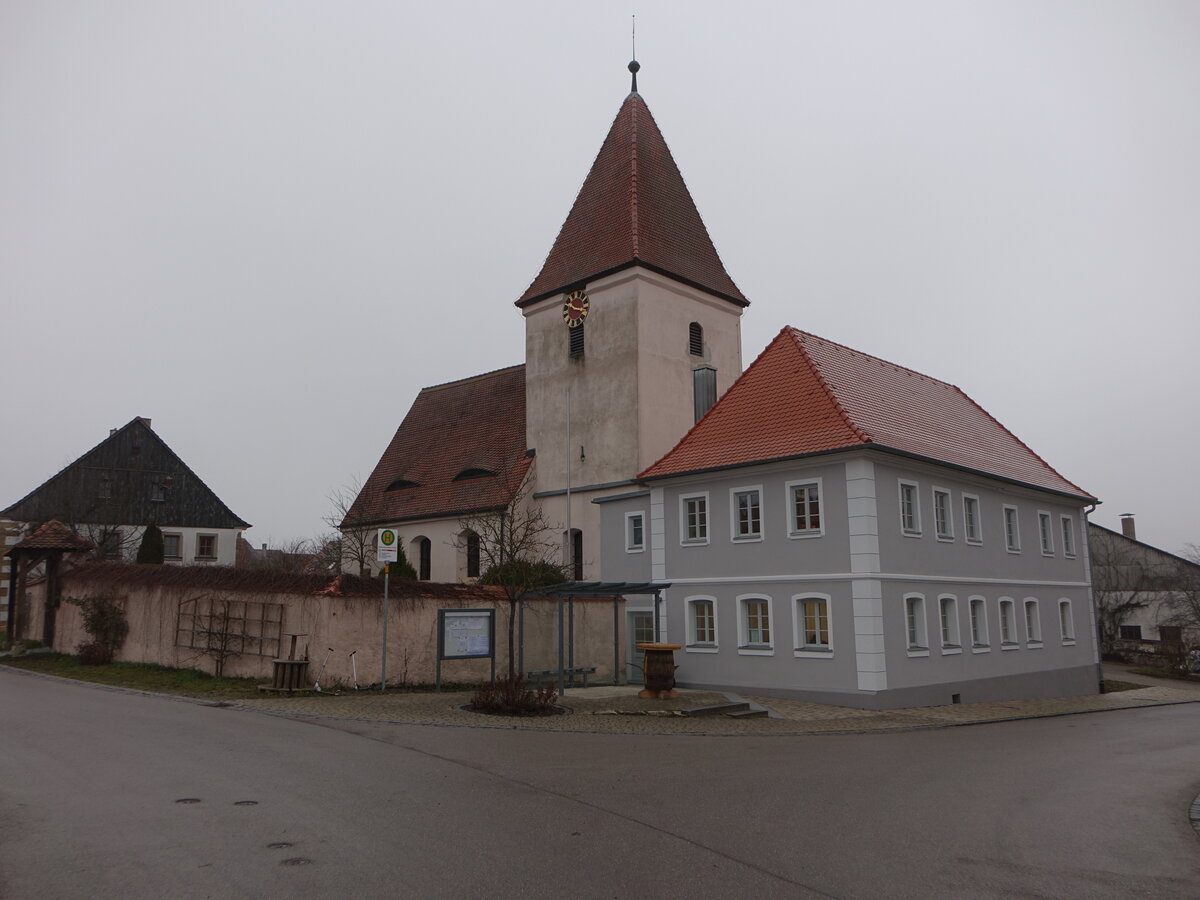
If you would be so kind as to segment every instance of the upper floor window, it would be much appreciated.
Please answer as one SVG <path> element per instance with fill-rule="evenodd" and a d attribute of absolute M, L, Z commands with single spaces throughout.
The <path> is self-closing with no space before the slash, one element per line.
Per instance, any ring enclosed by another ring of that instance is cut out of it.
<path fill-rule="evenodd" d="M 568 335 L 568 356 L 574 358 L 583 356 L 585 348 L 585 322 L 580 321 L 575 326 L 567 329 Z"/>
<path fill-rule="evenodd" d="M 704 347 L 703 328 L 698 322 L 691 322 L 689 326 L 689 353 L 694 356 L 703 357 L 704 353 Z"/>
<path fill-rule="evenodd" d="M 151 494 L 150 498 L 152 502 L 165 502 L 166 496 L 166 487 L 161 483 L 153 483 L 151 486 Z"/>
<path fill-rule="evenodd" d="M 707 543 L 708 537 L 707 504 L 708 494 L 681 497 L 682 543 Z"/>
<path fill-rule="evenodd" d="M 1064 515 L 1060 518 L 1062 537 L 1063 555 L 1068 558 L 1074 558 L 1076 555 L 1075 542 L 1074 521 L 1071 516 Z"/>
<path fill-rule="evenodd" d="M 98 495 L 98 499 L 112 499 L 112 484 L 110 476 L 104 475 L 99 482 Z"/>
<path fill-rule="evenodd" d="M 899 486 L 900 510 L 901 524 L 903 533 L 910 535 L 920 535 L 921 529 L 918 490 L 918 485 L 913 482 L 900 481 Z"/>
<path fill-rule="evenodd" d="M 635 513 L 627 513 L 625 517 L 626 525 L 626 552 L 638 552 L 644 550 L 644 515 L 640 512 Z"/>
<path fill-rule="evenodd" d="M 788 495 L 788 528 L 790 536 L 815 536 L 822 533 L 822 517 L 821 513 L 820 480 L 807 482 L 792 482 L 787 485 Z"/>
<path fill-rule="evenodd" d="M 1016 506 L 1004 505 L 1003 510 L 1006 545 L 1008 552 L 1020 552 L 1020 538 L 1019 531 L 1018 510 Z"/>
<path fill-rule="evenodd" d="M 716 378 L 716 369 L 706 366 L 693 370 L 694 394 L 694 420 L 698 422 L 716 402 L 717 397 Z"/>
<path fill-rule="evenodd" d="M 1050 512 L 1039 511 L 1038 515 L 1041 549 L 1042 555 L 1052 556 L 1054 553 L 1052 518 Z"/>
<path fill-rule="evenodd" d="M 757 488 L 744 488 L 731 491 L 733 519 L 732 528 L 734 540 L 748 540 L 762 538 L 761 490 Z"/>
<path fill-rule="evenodd" d="M 953 540 L 954 534 L 951 510 L 951 496 L 949 491 L 935 488 L 933 492 L 935 527 L 938 540 Z"/>
<path fill-rule="evenodd" d="M 963 494 L 963 509 L 965 540 L 969 543 L 977 544 L 982 542 L 981 522 L 979 500 L 976 496 Z"/>

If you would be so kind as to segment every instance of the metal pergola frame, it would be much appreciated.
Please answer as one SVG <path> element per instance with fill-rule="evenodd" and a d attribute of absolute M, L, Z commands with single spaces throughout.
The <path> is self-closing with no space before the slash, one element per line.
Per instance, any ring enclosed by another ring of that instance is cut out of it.
<path fill-rule="evenodd" d="M 530 590 L 519 604 L 519 669 L 524 673 L 524 603 L 526 598 L 553 598 L 557 600 L 558 693 L 561 697 L 565 691 L 565 670 L 574 668 L 574 600 L 611 598 L 613 602 L 613 684 L 619 684 L 620 634 L 620 600 L 627 595 L 654 594 L 654 640 L 659 641 L 659 612 L 662 592 L 672 586 L 670 582 L 589 582 L 571 581 Z M 568 604 L 567 652 L 564 660 L 564 599 Z"/>

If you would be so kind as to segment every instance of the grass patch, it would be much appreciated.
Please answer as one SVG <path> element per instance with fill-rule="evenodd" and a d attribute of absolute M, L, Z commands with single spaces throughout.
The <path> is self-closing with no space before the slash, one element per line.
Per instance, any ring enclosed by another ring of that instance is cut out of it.
<path fill-rule="evenodd" d="M 1101 693 L 1111 693 L 1139 689 L 1146 687 L 1146 685 L 1142 684 L 1116 680 L 1112 679 L 1104 679 L 1102 682 L 1102 688 Z"/>
<path fill-rule="evenodd" d="M 82 665 L 75 656 L 64 654 L 39 655 L 0 659 L 0 663 L 9 666 L 84 681 L 181 696 L 229 700 L 261 696 L 256 688 L 263 680 L 251 678 L 216 677 L 196 669 L 167 667 L 149 663 L 115 662 L 103 665 Z"/>
<path fill-rule="evenodd" d="M 1160 678 L 1166 678 L 1187 681 L 1200 682 L 1200 675 L 1183 672 L 1169 668 L 1149 667 L 1130 668 L 1131 673 Z"/>

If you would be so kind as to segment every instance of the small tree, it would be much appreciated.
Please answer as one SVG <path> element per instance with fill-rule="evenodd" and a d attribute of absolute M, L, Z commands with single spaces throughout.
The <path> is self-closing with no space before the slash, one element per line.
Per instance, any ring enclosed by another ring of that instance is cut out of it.
<path fill-rule="evenodd" d="M 338 546 L 340 566 L 350 565 L 357 568 L 358 574 L 365 577 L 375 561 L 376 524 L 367 522 L 354 509 L 354 504 L 362 489 L 362 480 L 356 477 L 348 483 L 332 491 L 328 497 L 331 507 L 324 519 L 327 524 L 338 531 L 341 536 Z"/>
<path fill-rule="evenodd" d="M 77 650 L 81 658 L 92 664 L 110 663 L 123 644 L 129 632 L 128 620 L 123 605 L 106 596 L 82 599 L 70 599 L 66 601 L 80 607 L 84 630 L 93 638 L 90 643 L 80 645 Z"/>
<path fill-rule="evenodd" d="M 164 544 L 162 531 L 153 521 L 145 528 L 137 553 L 136 560 L 137 564 L 162 564 L 164 560 Z"/>
<path fill-rule="evenodd" d="M 411 580 L 417 580 L 417 574 L 416 570 L 410 562 L 403 547 L 397 541 L 397 561 L 389 564 L 389 573 L 392 578 L 397 578 Z"/>

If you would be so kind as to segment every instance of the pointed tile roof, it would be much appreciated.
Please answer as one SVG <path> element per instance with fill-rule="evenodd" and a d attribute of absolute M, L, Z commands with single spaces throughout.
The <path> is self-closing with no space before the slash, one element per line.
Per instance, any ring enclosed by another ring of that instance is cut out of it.
<path fill-rule="evenodd" d="M 742 306 L 749 304 L 726 271 L 664 139 L 644 100 L 635 91 L 625 99 L 539 274 L 515 305 L 522 306 L 608 273 L 639 264 Z"/>
<path fill-rule="evenodd" d="M 55 519 L 47 522 L 12 547 L 6 555 L 10 555 L 14 550 L 61 550 L 75 552 L 85 552 L 94 549 L 95 545 L 90 541 L 77 535 L 67 526 Z"/>
<path fill-rule="evenodd" d="M 652 478 L 862 447 L 890 450 L 1081 498 L 1096 499 L 1067 480 L 955 386 L 793 328 L 784 328 L 708 413 L 670 452 L 639 475 Z"/>
<path fill-rule="evenodd" d="M 413 519 L 451 516 L 504 507 L 522 483 L 533 461 L 526 456 L 525 373 L 523 364 L 469 378 L 422 389 L 349 511 L 344 522 L 359 525 L 387 524 Z"/>

